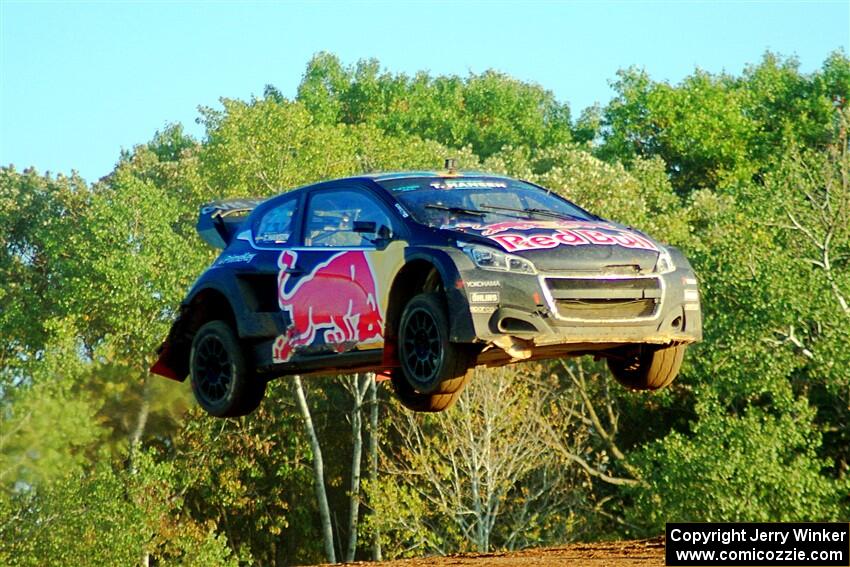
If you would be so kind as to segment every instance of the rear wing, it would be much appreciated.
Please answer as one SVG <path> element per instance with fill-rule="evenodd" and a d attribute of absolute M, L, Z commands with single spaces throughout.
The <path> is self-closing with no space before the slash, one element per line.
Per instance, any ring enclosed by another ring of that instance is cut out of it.
<path fill-rule="evenodd" d="M 239 229 L 247 216 L 254 208 L 266 199 L 243 198 L 215 202 L 203 205 L 200 210 L 196 229 L 201 238 L 207 243 L 217 248 L 225 248 Z"/>

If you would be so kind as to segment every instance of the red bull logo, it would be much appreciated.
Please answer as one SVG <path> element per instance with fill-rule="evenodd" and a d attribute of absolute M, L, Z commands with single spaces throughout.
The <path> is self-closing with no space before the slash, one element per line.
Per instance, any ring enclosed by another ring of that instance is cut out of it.
<path fill-rule="evenodd" d="M 481 236 L 488 236 L 511 230 L 518 230 L 522 231 L 540 228 L 553 228 L 561 225 L 557 222 L 545 221 L 503 221 L 482 226 Z"/>
<path fill-rule="evenodd" d="M 491 240 L 498 242 L 507 252 L 552 248 L 564 245 L 569 246 L 596 245 L 601 246 L 619 246 L 627 248 L 658 251 L 658 247 L 653 242 L 634 233 L 611 229 L 605 231 L 589 229 L 560 229 L 552 232 L 532 235 L 515 233 L 507 233 L 490 236 Z"/>
<path fill-rule="evenodd" d="M 284 251 L 279 258 L 278 297 L 280 308 L 288 313 L 291 323 L 287 333 L 276 338 L 273 348 L 273 360 L 278 363 L 288 362 L 297 349 L 314 345 L 319 337 L 336 352 L 348 350 L 359 344 L 378 341 L 383 338 L 383 320 L 377 301 L 377 289 L 373 271 L 363 251 L 347 251 L 336 254 L 325 262 L 319 264 L 308 274 L 301 276 L 293 286 L 291 272 L 297 263 L 297 252 Z"/>
<path fill-rule="evenodd" d="M 486 225 L 465 223 L 454 228 L 472 229 L 498 243 L 508 252 L 550 248 L 564 245 L 569 246 L 594 245 L 622 247 L 657 251 L 658 247 L 650 240 L 632 231 L 625 231 L 607 223 L 563 220 L 551 221 L 519 220 L 511 220 Z M 538 231 L 532 234 L 522 234 L 529 231 Z"/>

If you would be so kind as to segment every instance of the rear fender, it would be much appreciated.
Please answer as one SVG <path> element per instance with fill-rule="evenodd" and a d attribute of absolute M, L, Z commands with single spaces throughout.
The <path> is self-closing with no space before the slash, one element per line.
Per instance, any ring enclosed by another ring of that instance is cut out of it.
<path fill-rule="evenodd" d="M 196 286 L 181 306 L 179 315 L 172 325 L 167 337 L 158 350 L 158 358 L 149 370 L 153 373 L 177 381 L 184 381 L 189 373 L 189 358 L 193 338 L 198 329 L 207 322 L 214 320 L 224 320 L 239 334 L 238 321 L 227 295 L 218 288 L 213 286 L 205 287 Z"/>

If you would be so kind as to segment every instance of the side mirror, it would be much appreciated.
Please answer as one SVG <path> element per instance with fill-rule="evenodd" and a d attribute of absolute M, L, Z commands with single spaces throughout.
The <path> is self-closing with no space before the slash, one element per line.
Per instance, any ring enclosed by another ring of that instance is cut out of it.
<path fill-rule="evenodd" d="M 392 239 L 392 232 L 389 227 L 385 225 L 381 225 L 377 232 L 377 239 L 387 241 Z"/>
<path fill-rule="evenodd" d="M 382 248 L 389 244 L 393 236 L 392 231 L 388 226 L 381 224 L 379 228 L 376 222 L 372 221 L 355 221 L 353 224 L 353 232 L 365 235 L 375 235 L 372 237 L 364 236 L 364 238 L 377 247 Z"/>

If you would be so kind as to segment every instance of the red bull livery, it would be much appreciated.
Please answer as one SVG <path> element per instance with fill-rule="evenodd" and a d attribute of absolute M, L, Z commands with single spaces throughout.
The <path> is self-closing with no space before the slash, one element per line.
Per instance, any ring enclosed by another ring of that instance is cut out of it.
<path fill-rule="evenodd" d="M 286 332 L 276 338 L 273 353 L 273 362 L 278 363 L 288 362 L 297 349 L 314 345 L 321 337 L 323 344 L 331 346 L 335 352 L 344 352 L 358 346 L 380 341 L 383 336 L 383 318 L 378 308 L 375 278 L 365 253 L 361 251 L 347 251 L 334 254 L 327 262 L 319 264 L 311 273 L 301 276 L 293 285 L 291 271 L 296 267 L 297 252 L 287 250 L 282 253 L 279 260 L 278 297 L 280 308 L 288 314 L 291 323 Z"/>
<path fill-rule="evenodd" d="M 189 377 L 198 403 L 212 415 L 223 417 L 250 414 L 263 399 L 269 379 L 290 375 L 315 375 L 368 371 L 389 375 L 399 402 L 414 411 L 441 411 L 453 405 L 477 365 L 496 366 L 526 360 L 590 354 L 607 359 L 612 375 L 627 388 L 653 390 L 669 385 L 678 372 L 687 345 L 701 339 L 701 309 L 696 277 L 683 254 L 635 229 L 598 217 L 543 187 L 506 177 L 454 170 L 442 172 L 411 172 L 368 175 L 318 183 L 265 199 L 243 199 L 204 204 L 197 224 L 200 237 L 223 252 L 191 288 L 151 371 L 178 381 Z"/>

